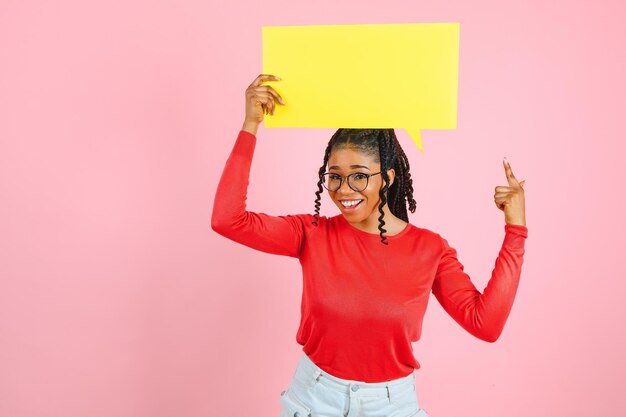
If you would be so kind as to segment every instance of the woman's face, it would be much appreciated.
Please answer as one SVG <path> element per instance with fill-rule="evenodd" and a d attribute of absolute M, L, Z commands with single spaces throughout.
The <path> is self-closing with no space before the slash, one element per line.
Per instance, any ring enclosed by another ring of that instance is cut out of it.
<path fill-rule="evenodd" d="M 362 191 L 358 192 L 348 187 L 347 176 L 353 173 L 359 173 L 372 174 L 380 171 L 380 165 L 367 155 L 351 148 L 333 150 L 329 156 L 328 165 L 328 172 L 340 175 L 344 177 L 340 188 L 335 191 L 328 191 L 329 195 L 347 220 L 351 223 L 363 223 L 367 226 L 378 224 L 378 206 L 380 202 L 379 191 L 385 184 L 381 174 L 370 176 L 367 187 Z M 392 168 L 387 171 L 390 180 L 390 187 L 394 180 L 395 172 Z M 361 200 L 356 206 L 346 207 L 343 202 L 351 202 Z M 387 203 L 384 209 L 387 217 L 389 211 Z"/>

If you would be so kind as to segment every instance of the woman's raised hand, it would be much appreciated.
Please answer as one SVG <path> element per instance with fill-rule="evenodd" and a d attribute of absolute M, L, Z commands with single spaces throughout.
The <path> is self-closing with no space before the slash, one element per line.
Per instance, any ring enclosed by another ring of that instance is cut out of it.
<path fill-rule="evenodd" d="M 265 81 L 273 81 L 280 80 L 280 77 L 268 74 L 260 74 L 248 87 L 245 92 L 246 100 L 246 113 L 244 123 L 259 125 L 264 119 L 264 115 L 268 113 L 274 115 L 276 107 L 275 100 L 284 105 L 284 101 L 276 91 L 270 86 L 261 84 Z"/>
<path fill-rule="evenodd" d="M 525 180 L 518 182 L 513 173 L 508 161 L 504 158 L 503 162 L 505 173 L 509 186 L 495 186 L 494 200 L 497 207 L 505 213 L 505 224 L 514 224 L 526 226 L 525 215 L 525 196 L 523 187 Z"/>

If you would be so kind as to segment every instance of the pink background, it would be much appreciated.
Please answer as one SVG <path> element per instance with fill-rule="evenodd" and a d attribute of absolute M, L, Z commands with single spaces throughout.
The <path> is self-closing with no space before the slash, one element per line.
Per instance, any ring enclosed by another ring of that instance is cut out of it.
<path fill-rule="evenodd" d="M 518 179 L 525 179 L 528 238 L 518 296 L 501 338 L 493 345 L 474 338 L 453 321 L 431 295 L 421 340 L 413 345 L 422 367 L 416 374 L 419 403 L 434 417 L 471 416 L 613 416 L 623 411 L 625 360 L 624 171 L 617 168 L 624 153 L 625 42 L 623 2 L 613 1 L 447 1 L 429 2 L 397 1 L 237 2 L 229 5 L 196 1 L 4 1 L 0 10 L 0 416 L 181 417 L 204 416 L 275 416 L 280 412 L 279 394 L 288 384 L 302 350 L 295 340 L 299 316 L 301 273 L 297 260 L 261 253 L 222 238 L 209 228 L 214 191 L 244 117 L 244 91 L 261 70 L 261 25 L 461 22 L 458 129 L 423 132 L 423 156 L 400 127 L 396 132 L 410 159 L 418 208 L 409 221 L 446 236 L 478 288 L 484 290 L 504 235 L 504 215 L 493 203 L 494 187 L 507 184 L 500 160 L 507 156 Z M 316 173 L 333 129 L 261 129 L 251 175 L 248 210 L 277 214 L 313 212 Z M 339 214 L 325 193 L 321 214 Z"/>

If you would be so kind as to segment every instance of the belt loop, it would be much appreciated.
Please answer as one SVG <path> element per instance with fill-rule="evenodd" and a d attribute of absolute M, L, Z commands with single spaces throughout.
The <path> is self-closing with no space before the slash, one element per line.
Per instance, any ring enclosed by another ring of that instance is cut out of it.
<path fill-rule="evenodd" d="M 390 403 L 391 401 L 391 397 L 389 387 L 387 384 L 386 386 L 388 399 Z"/>

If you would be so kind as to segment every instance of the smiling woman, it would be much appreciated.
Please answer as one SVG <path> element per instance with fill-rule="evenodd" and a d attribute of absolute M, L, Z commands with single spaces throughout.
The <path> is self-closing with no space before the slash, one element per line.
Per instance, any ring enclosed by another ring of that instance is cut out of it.
<path fill-rule="evenodd" d="M 250 169 L 257 141 L 256 132 L 264 110 L 275 111 L 275 92 L 260 83 L 274 76 L 260 75 L 246 91 L 248 115 L 238 135 L 217 187 L 211 221 L 213 231 L 258 251 L 297 258 L 303 270 L 302 315 L 296 338 L 303 352 L 290 385 L 282 393 L 283 416 L 376 417 L 427 417 L 428 413 L 419 404 L 415 387 L 415 371 L 421 367 L 412 350 L 412 343 L 420 340 L 423 320 L 431 292 L 450 316 L 470 334 L 487 342 L 494 342 L 499 338 L 511 309 L 520 279 L 527 229 L 524 223 L 524 193 L 507 164 L 505 170 L 510 186 L 496 187 L 495 203 L 505 214 L 504 239 L 488 284 L 483 293 L 476 288 L 457 257 L 457 252 L 440 234 L 408 223 L 408 211 L 414 212 L 416 207 L 408 161 L 391 129 L 338 129 L 328 143 L 319 172 L 314 213 L 274 215 L 246 210 Z M 320 196 L 325 187 L 341 214 L 331 217 L 319 215 Z"/>
<path fill-rule="evenodd" d="M 386 237 L 403 231 L 408 222 L 406 201 L 411 212 L 415 212 L 416 204 L 412 194 L 413 190 L 409 162 L 397 139 L 393 129 L 338 129 L 327 144 L 323 164 L 319 171 L 320 175 L 316 196 L 315 225 L 319 216 L 319 203 L 323 185 L 328 191 L 331 198 L 346 218 L 355 228 L 371 233 L 380 233 L 382 244 L 388 244 Z M 328 172 L 324 171 L 328 165 Z"/>

